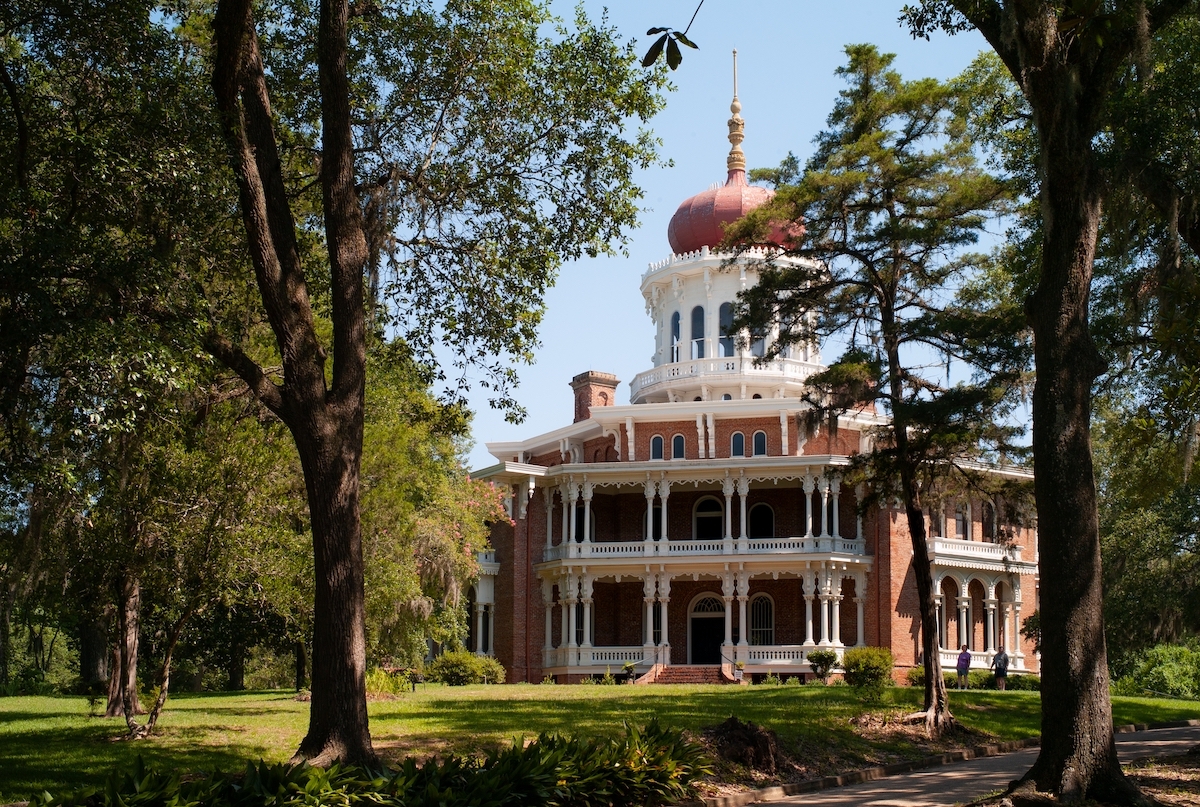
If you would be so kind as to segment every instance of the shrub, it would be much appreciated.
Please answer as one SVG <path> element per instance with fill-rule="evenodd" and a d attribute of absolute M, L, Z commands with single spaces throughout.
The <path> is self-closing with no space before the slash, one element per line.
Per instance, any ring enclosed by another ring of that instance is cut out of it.
<path fill-rule="evenodd" d="M 815 650 L 807 653 L 806 658 L 812 668 L 813 672 L 823 683 L 826 682 L 831 672 L 838 664 L 837 654 L 831 650 Z"/>
<path fill-rule="evenodd" d="M 691 780 L 712 771 L 702 749 L 680 733 L 652 722 L 641 730 L 627 724 L 624 736 L 613 739 L 578 739 L 544 734 L 526 747 L 519 743 L 491 753 L 481 761 L 458 757 L 434 758 L 420 764 L 410 758 L 394 769 L 373 770 L 335 764 L 328 769 L 259 762 L 235 777 L 219 772 L 183 780 L 178 772 L 148 769 L 139 756 L 129 772 L 113 771 L 104 789 L 88 788 L 55 797 L 47 792 L 31 798 L 30 807 L 197 805 L 208 807 L 302 807 L 306 805 L 372 805 L 376 807 L 504 807 L 515 804 L 531 807 L 594 807 L 613 804 L 660 805 L 677 802 L 687 796 Z"/>
<path fill-rule="evenodd" d="M 1135 661 L 1131 672 L 1117 680 L 1114 689 L 1120 694 L 1153 694 L 1192 699 L 1200 697 L 1200 653 L 1186 646 L 1165 644 L 1153 647 L 1143 653 L 1141 658 Z"/>
<path fill-rule="evenodd" d="M 1007 682 L 1007 689 L 1011 691 L 1040 691 L 1040 677 L 1036 675 L 1018 675 L 1008 677 Z"/>
<path fill-rule="evenodd" d="M 430 665 L 428 673 L 430 680 L 453 686 L 484 683 L 504 683 L 505 673 L 502 665 L 494 658 L 483 656 L 477 656 L 467 651 L 450 651 L 438 656 Z"/>
<path fill-rule="evenodd" d="M 778 686 L 782 685 L 782 681 L 779 676 L 768 670 L 768 674 L 762 679 L 761 684 L 771 686 Z"/>
<path fill-rule="evenodd" d="M 873 701 L 880 699 L 885 688 L 892 684 L 891 673 L 894 663 L 894 659 L 890 649 L 879 647 L 860 647 L 846 650 L 842 663 L 846 683 L 855 689 L 860 696 Z"/>
<path fill-rule="evenodd" d="M 408 687 L 408 680 L 402 676 L 392 674 L 382 668 L 376 667 L 369 670 L 366 676 L 366 690 L 368 695 L 374 697 L 397 695 L 404 693 Z"/>

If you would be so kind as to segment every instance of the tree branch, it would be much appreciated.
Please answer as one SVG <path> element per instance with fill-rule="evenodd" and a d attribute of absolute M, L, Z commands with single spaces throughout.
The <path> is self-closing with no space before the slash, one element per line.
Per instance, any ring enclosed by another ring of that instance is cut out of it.
<path fill-rule="evenodd" d="M 273 382 L 259 365 L 229 339 L 215 331 L 209 331 L 204 340 L 204 346 L 209 353 L 238 374 L 264 405 L 277 416 L 286 421 L 285 415 L 286 403 L 281 387 Z"/>

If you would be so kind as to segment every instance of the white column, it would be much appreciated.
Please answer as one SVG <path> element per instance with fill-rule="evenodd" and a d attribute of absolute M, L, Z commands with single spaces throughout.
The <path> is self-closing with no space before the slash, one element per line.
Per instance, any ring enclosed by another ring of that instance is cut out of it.
<path fill-rule="evenodd" d="M 804 645 L 814 645 L 813 618 L 813 603 L 814 593 L 816 589 L 816 581 L 814 576 L 807 574 L 803 578 L 802 589 L 805 602 L 805 634 Z"/>
<path fill-rule="evenodd" d="M 732 604 L 735 594 L 735 583 L 733 573 L 726 572 L 724 576 L 722 588 L 724 607 L 724 626 L 725 630 L 724 637 L 723 648 L 728 649 L 732 649 Z"/>
<path fill-rule="evenodd" d="M 788 429 L 789 423 L 789 418 L 786 410 L 780 410 L 779 414 L 781 429 L 781 456 L 788 456 L 790 447 L 789 444 L 789 433 Z"/>
<path fill-rule="evenodd" d="M 985 648 L 988 653 L 996 653 L 996 604 L 994 600 L 988 600 L 985 604 L 985 610 L 986 614 L 985 623 Z"/>
<path fill-rule="evenodd" d="M 567 664 L 572 665 L 578 660 L 576 651 L 578 647 L 576 632 L 577 624 L 576 606 L 578 602 L 578 578 L 572 574 L 567 577 L 567 596 L 566 600 L 567 614 L 567 625 L 568 631 L 566 645 L 569 651 Z"/>
<path fill-rule="evenodd" d="M 856 539 L 861 541 L 864 537 L 863 530 L 863 520 L 861 511 L 859 510 L 864 494 L 864 485 L 860 483 L 856 487 L 855 491 L 856 501 Z"/>
<path fill-rule="evenodd" d="M 1020 603 L 1014 603 L 1013 608 L 1013 618 L 1012 622 L 1013 626 L 1013 636 L 1012 640 L 1015 651 L 1011 654 L 1014 661 L 1023 659 L 1024 655 L 1021 651 L 1020 636 Z M 1016 665 L 1019 669 L 1024 667 L 1023 662 Z"/>
<path fill-rule="evenodd" d="M 580 489 L 579 485 L 573 481 L 568 482 L 569 508 L 569 535 L 568 542 L 574 544 L 576 540 L 577 530 L 577 518 L 576 505 L 579 499 Z"/>
<path fill-rule="evenodd" d="M 1010 605 L 1006 603 L 1002 607 L 1003 612 L 1001 616 L 1004 622 L 1004 627 L 1003 644 L 1006 651 L 1012 656 L 1015 648 L 1012 641 L 1013 636 L 1013 632 L 1010 627 L 1009 617 L 1012 609 Z"/>
<path fill-rule="evenodd" d="M 562 529 L 561 534 L 560 545 L 564 546 L 570 541 L 570 524 L 568 487 L 565 483 L 559 486 L 560 497 L 562 504 L 562 514 L 561 523 Z"/>
<path fill-rule="evenodd" d="M 648 574 L 643 577 L 644 593 L 644 605 L 645 609 L 644 622 L 645 630 L 644 647 L 648 649 L 654 646 L 653 635 L 653 611 L 655 600 L 655 575 Z"/>
<path fill-rule="evenodd" d="M 664 478 L 659 483 L 659 493 L 661 504 L 661 530 L 662 536 L 660 540 L 665 541 L 669 540 L 668 523 L 668 501 L 670 493 L 670 482 Z"/>
<path fill-rule="evenodd" d="M 543 647 L 544 655 L 544 659 L 548 659 L 549 652 L 552 648 L 553 610 L 554 605 L 553 596 L 553 587 L 551 581 L 543 579 L 542 582 L 542 594 L 545 607 L 545 625 L 544 629 L 545 633 Z"/>
<path fill-rule="evenodd" d="M 747 607 L 749 584 L 749 575 L 744 572 L 739 572 L 738 579 L 739 631 L 738 658 L 744 660 L 747 653 L 745 649 L 749 647 L 747 624 Z"/>
<path fill-rule="evenodd" d="M 834 646 L 842 646 L 843 643 L 840 637 L 840 615 L 841 605 L 843 598 L 840 593 L 835 593 L 831 599 L 831 605 L 832 617 L 831 622 L 832 642 Z"/>
<path fill-rule="evenodd" d="M 959 646 L 971 644 L 969 639 L 970 633 L 969 615 L 970 597 L 959 597 Z"/>
<path fill-rule="evenodd" d="M 704 418 L 703 414 L 697 414 L 696 419 L 696 425 L 698 440 L 698 455 L 699 459 L 706 459 L 706 444 L 704 430 Z"/>
<path fill-rule="evenodd" d="M 647 507 L 646 514 L 646 530 L 645 541 L 651 541 L 653 538 L 653 504 L 656 492 L 656 482 L 648 479 L 644 484 L 644 492 Z"/>
<path fill-rule="evenodd" d="M 582 584 L 581 589 L 581 598 L 583 605 L 583 639 L 582 648 L 589 648 L 593 647 L 591 614 L 593 601 L 592 596 L 594 579 L 592 575 L 584 575 L 581 579 Z"/>
<path fill-rule="evenodd" d="M 480 656 L 484 655 L 483 648 L 483 630 L 484 608 L 482 603 L 477 602 L 474 604 L 475 610 L 475 655 Z"/>
<path fill-rule="evenodd" d="M 829 600 L 830 598 L 830 586 L 829 573 L 825 570 L 822 575 L 820 594 L 821 620 L 820 645 L 827 646 L 830 642 L 829 634 L 830 622 Z"/>
<path fill-rule="evenodd" d="M 724 536 L 727 554 L 732 552 L 732 543 L 733 539 L 732 530 L 732 498 L 735 491 L 735 484 L 731 477 L 726 476 L 723 485 L 722 490 L 725 500 L 724 525 Z"/>
<path fill-rule="evenodd" d="M 840 519 L 839 508 L 840 478 L 835 476 L 830 480 L 830 487 L 832 503 L 832 535 L 836 538 L 840 538 Z"/>
<path fill-rule="evenodd" d="M 939 648 L 945 648 L 945 636 L 946 622 L 944 609 L 941 594 L 934 594 L 937 635 L 937 644 Z"/>
<path fill-rule="evenodd" d="M 710 411 L 706 417 L 708 437 L 709 456 L 714 459 L 717 457 L 716 442 L 714 419 L 714 414 Z"/>
<path fill-rule="evenodd" d="M 854 599 L 856 605 L 857 623 L 857 633 L 856 646 L 861 647 L 865 646 L 864 607 L 865 598 L 857 595 Z"/>
<path fill-rule="evenodd" d="M 542 489 L 546 514 L 546 538 L 545 543 L 547 551 L 551 550 L 553 535 L 553 516 L 554 494 L 554 488 L 547 487 Z"/>
<path fill-rule="evenodd" d="M 821 530 L 820 537 L 825 538 L 830 536 L 828 523 L 830 486 L 829 481 L 826 477 L 822 476 L 819 480 L 819 489 L 821 496 L 821 507 L 820 520 Z"/>
<path fill-rule="evenodd" d="M 584 541 L 585 544 L 590 544 L 592 539 L 591 530 L 591 504 L 593 496 L 594 487 L 592 483 L 585 480 L 582 490 L 582 496 L 584 504 L 584 521 L 583 525 Z"/>
<path fill-rule="evenodd" d="M 805 537 L 812 537 L 812 495 L 815 489 L 815 479 L 810 475 L 805 475 L 803 482 L 803 488 L 805 495 Z"/>
<path fill-rule="evenodd" d="M 658 599 L 661 609 L 661 635 L 660 646 L 666 649 L 670 647 L 668 631 L 669 619 L 670 585 L 670 578 L 665 574 L 659 576 L 659 594 Z"/>
<path fill-rule="evenodd" d="M 746 547 L 745 543 L 747 536 L 747 501 L 749 490 L 749 480 L 743 476 L 738 479 L 737 489 L 739 494 L 740 508 L 740 522 L 739 545 L 739 551 L 745 551 Z"/>
<path fill-rule="evenodd" d="M 494 646 L 494 638 L 495 634 L 494 619 L 495 614 L 494 611 L 495 605 L 491 604 L 485 607 L 485 623 L 487 627 L 488 647 L 485 654 L 490 657 L 495 657 Z"/>

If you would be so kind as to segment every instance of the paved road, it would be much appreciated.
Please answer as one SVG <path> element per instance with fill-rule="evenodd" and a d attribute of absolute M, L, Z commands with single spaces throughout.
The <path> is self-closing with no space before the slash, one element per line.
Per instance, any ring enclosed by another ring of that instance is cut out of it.
<path fill-rule="evenodd" d="M 862 784 L 829 789 L 762 803 L 773 805 L 793 805 L 807 807 L 938 807 L 971 801 L 989 793 L 1002 790 L 1028 770 L 1037 756 L 1037 748 L 951 764 Z M 1200 727 L 1179 728 L 1117 734 L 1118 753 L 1123 762 L 1152 755 L 1179 754 L 1200 743 Z"/>

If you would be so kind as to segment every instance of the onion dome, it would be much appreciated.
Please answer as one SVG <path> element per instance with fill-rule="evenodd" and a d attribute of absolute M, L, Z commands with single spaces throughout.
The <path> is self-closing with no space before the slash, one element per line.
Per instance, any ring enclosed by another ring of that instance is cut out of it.
<path fill-rule="evenodd" d="M 745 157 L 740 145 L 744 139 L 744 121 L 740 114 L 742 108 L 737 96 L 736 49 L 734 55 L 734 96 L 730 107 L 732 115 L 728 122 L 731 147 L 727 160 L 728 177 L 725 184 L 692 196 L 680 205 L 670 221 L 667 238 L 675 255 L 699 250 L 703 247 L 713 248 L 724 239 L 723 225 L 731 223 L 764 204 L 774 196 L 774 190 L 750 185 L 746 182 Z M 782 240 L 782 232 L 778 239 L 773 235 L 771 241 Z"/>

